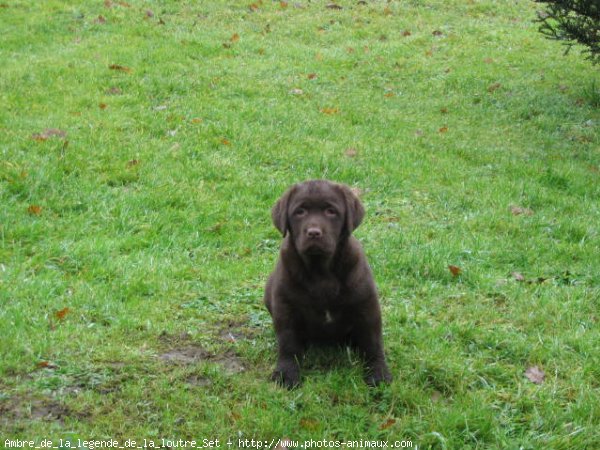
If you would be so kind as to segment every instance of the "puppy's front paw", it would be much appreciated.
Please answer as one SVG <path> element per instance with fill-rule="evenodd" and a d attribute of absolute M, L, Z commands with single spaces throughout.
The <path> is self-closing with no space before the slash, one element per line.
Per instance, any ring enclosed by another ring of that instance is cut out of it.
<path fill-rule="evenodd" d="M 296 367 L 286 366 L 288 367 L 279 367 L 275 369 L 271 376 L 271 380 L 274 381 L 288 389 L 292 389 L 296 387 L 300 384 L 300 376 L 299 369 Z"/>
<path fill-rule="evenodd" d="M 387 384 L 391 382 L 393 378 L 389 371 L 388 367 L 384 364 L 373 366 L 368 372 L 366 379 L 367 384 L 370 386 L 377 386 L 382 383 Z"/>

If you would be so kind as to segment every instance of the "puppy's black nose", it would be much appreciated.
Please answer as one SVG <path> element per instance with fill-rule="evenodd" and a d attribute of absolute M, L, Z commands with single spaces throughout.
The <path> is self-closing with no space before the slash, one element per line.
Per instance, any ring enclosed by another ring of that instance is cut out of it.
<path fill-rule="evenodd" d="M 318 228 L 314 227 L 311 227 L 307 229 L 307 235 L 308 237 L 313 239 L 317 239 L 322 237 L 322 230 Z"/>

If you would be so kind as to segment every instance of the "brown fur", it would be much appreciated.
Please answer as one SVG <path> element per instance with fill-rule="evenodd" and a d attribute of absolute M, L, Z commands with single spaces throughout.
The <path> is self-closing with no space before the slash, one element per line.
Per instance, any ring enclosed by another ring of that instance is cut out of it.
<path fill-rule="evenodd" d="M 273 223 L 284 236 L 277 264 L 266 285 L 264 301 L 272 317 L 278 343 L 278 362 L 272 378 L 290 389 L 300 382 L 299 360 L 306 345 L 312 342 L 350 343 L 361 353 L 367 365 L 367 382 L 372 385 L 391 381 L 391 376 L 386 364 L 383 347 L 381 315 L 375 283 L 360 243 L 350 234 L 361 223 L 364 213 L 363 205 L 347 186 L 323 180 L 312 180 L 292 186 L 278 201 L 272 209 Z"/>

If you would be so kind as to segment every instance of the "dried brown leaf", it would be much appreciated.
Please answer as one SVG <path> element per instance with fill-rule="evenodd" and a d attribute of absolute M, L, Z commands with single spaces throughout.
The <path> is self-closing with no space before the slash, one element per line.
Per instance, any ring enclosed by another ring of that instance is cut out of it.
<path fill-rule="evenodd" d="M 37 368 L 44 369 L 42 368 L 51 369 L 57 369 L 58 367 L 57 365 L 51 362 L 47 361 L 43 360 L 45 361 L 39 361 L 36 365 Z"/>
<path fill-rule="evenodd" d="M 337 114 L 339 113 L 339 109 L 334 107 L 326 107 L 321 109 L 321 112 L 328 115 L 332 115 Z"/>
<path fill-rule="evenodd" d="M 389 418 L 387 421 L 380 425 L 379 430 L 385 430 L 389 428 L 395 424 L 396 423 L 396 419 L 392 418 Z"/>
<path fill-rule="evenodd" d="M 54 315 L 58 320 L 63 320 L 66 316 L 71 311 L 69 307 L 67 307 L 55 312 Z"/>
<path fill-rule="evenodd" d="M 40 215 L 42 211 L 42 209 L 40 206 L 36 205 L 30 205 L 27 210 L 27 212 L 31 215 Z"/>
<path fill-rule="evenodd" d="M 126 73 L 130 73 L 132 70 L 128 67 L 117 64 L 111 64 L 110 66 L 109 64 L 109 69 L 117 71 L 121 71 Z"/>
<path fill-rule="evenodd" d="M 448 265 L 448 268 L 454 278 L 461 274 L 462 270 L 460 267 L 453 265 Z"/>

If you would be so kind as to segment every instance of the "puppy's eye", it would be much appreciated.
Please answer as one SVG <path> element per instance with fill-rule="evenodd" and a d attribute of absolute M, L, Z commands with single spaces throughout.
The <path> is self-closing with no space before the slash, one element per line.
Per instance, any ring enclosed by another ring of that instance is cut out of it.
<path fill-rule="evenodd" d="M 328 216 L 332 216 L 330 217 L 336 216 L 338 215 L 337 210 L 331 207 L 327 208 L 326 207 L 325 214 Z"/>
<path fill-rule="evenodd" d="M 306 209 L 302 208 L 298 208 L 294 211 L 294 215 L 297 216 L 304 216 L 306 213 L 307 212 Z"/>

